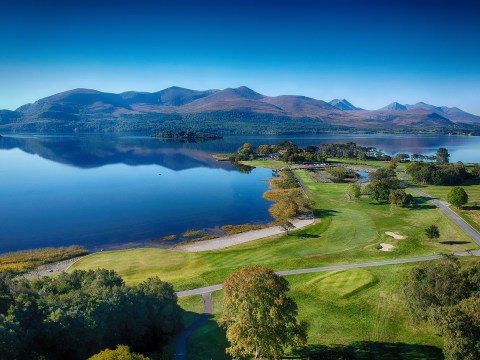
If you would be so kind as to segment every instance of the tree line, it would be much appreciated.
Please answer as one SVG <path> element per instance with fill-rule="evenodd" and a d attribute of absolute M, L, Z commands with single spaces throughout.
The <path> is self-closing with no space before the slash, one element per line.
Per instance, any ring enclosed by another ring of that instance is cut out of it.
<path fill-rule="evenodd" d="M 62 359 L 83 360 L 106 348 L 113 348 L 120 344 L 130 347 L 133 351 L 148 352 L 159 350 L 183 328 L 180 308 L 172 285 L 157 278 L 150 278 L 135 286 L 127 286 L 119 275 L 112 271 L 105 270 L 85 271 L 77 270 L 69 274 L 63 273 L 54 278 L 45 277 L 39 280 L 29 281 L 12 277 L 7 273 L 0 273 L 0 353 L 2 359 L 47 359 L 58 360 Z"/>

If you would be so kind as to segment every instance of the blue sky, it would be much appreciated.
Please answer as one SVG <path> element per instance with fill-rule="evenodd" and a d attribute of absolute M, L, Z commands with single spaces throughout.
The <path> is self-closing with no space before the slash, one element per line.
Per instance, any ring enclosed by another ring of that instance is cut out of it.
<path fill-rule="evenodd" d="M 402 0 L 258 1 L 199 1 L 49 0 L 0 0 L 0 108 L 11 109 L 54 93 L 80 87 L 116 92 L 131 90 L 156 91 L 173 85 L 196 89 L 222 88 L 246 85 L 266 95 L 299 94 L 329 101 L 334 98 L 346 98 L 357 106 L 369 109 L 379 108 L 393 101 L 408 103 L 422 101 L 438 105 L 456 106 L 480 115 L 480 7 L 474 0 L 437 1 L 425 0 Z"/>

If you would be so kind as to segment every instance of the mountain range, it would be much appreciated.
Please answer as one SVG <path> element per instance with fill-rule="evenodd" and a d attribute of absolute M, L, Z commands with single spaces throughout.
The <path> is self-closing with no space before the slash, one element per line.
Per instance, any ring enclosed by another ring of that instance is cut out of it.
<path fill-rule="evenodd" d="M 377 110 L 365 110 L 355 106 L 345 99 L 336 99 L 329 102 L 298 95 L 265 96 L 247 87 L 243 87 L 200 91 L 176 87 L 172 87 L 153 93 L 129 91 L 118 94 L 86 89 L 76 89 L 56 94 L 22 106 L 14 111 L 0 109 L 0 132 L 125 132 L 148 133 L 164 130 L 198 130 L 225 133 L 268 133 L 346 131 L 350 130 L 371 131 L 396 131 L 413 132 L 439 130 L 446 132 L 454 130 L 477 131 L 480 127 L 480 117 L 461 110 L 455 107 L 435 106 L 420 102 L 413 105 L 394 103 Z"/>

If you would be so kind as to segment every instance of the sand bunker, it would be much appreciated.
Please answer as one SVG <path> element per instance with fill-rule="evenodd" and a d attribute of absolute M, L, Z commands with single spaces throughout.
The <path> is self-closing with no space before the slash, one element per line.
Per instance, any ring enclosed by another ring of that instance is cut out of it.
<path fill-rule="evenodd" d="M 385 234 L 397 240 L 401 240 L 407 238 L 404 236 L 400 235 L 396 233 L 387 231 L 386 233 L 385 231 Z"/>
<path fill-rule="evenodd" d="M 391 251 L 394 247 L 393 245 L 386 243 L 380 243 L 381 248 L 378 250 L 383 251 Z"/>

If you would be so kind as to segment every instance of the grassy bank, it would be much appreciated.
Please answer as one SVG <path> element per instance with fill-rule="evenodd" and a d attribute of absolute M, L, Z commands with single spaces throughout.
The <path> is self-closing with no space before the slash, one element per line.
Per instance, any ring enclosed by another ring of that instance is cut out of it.
<path fill-rule="evenodd" d="M 83 255 L 89 253 L 86 249 L 80 246 L 69 246 L 71 247 L 47 248 L 36 249 L 5 253 L 0 255 L 0 270 L 8 270 L 18 272 L 22 272 L 31 270 L 37 266 L 45 264 L 64 260 Z"/>

